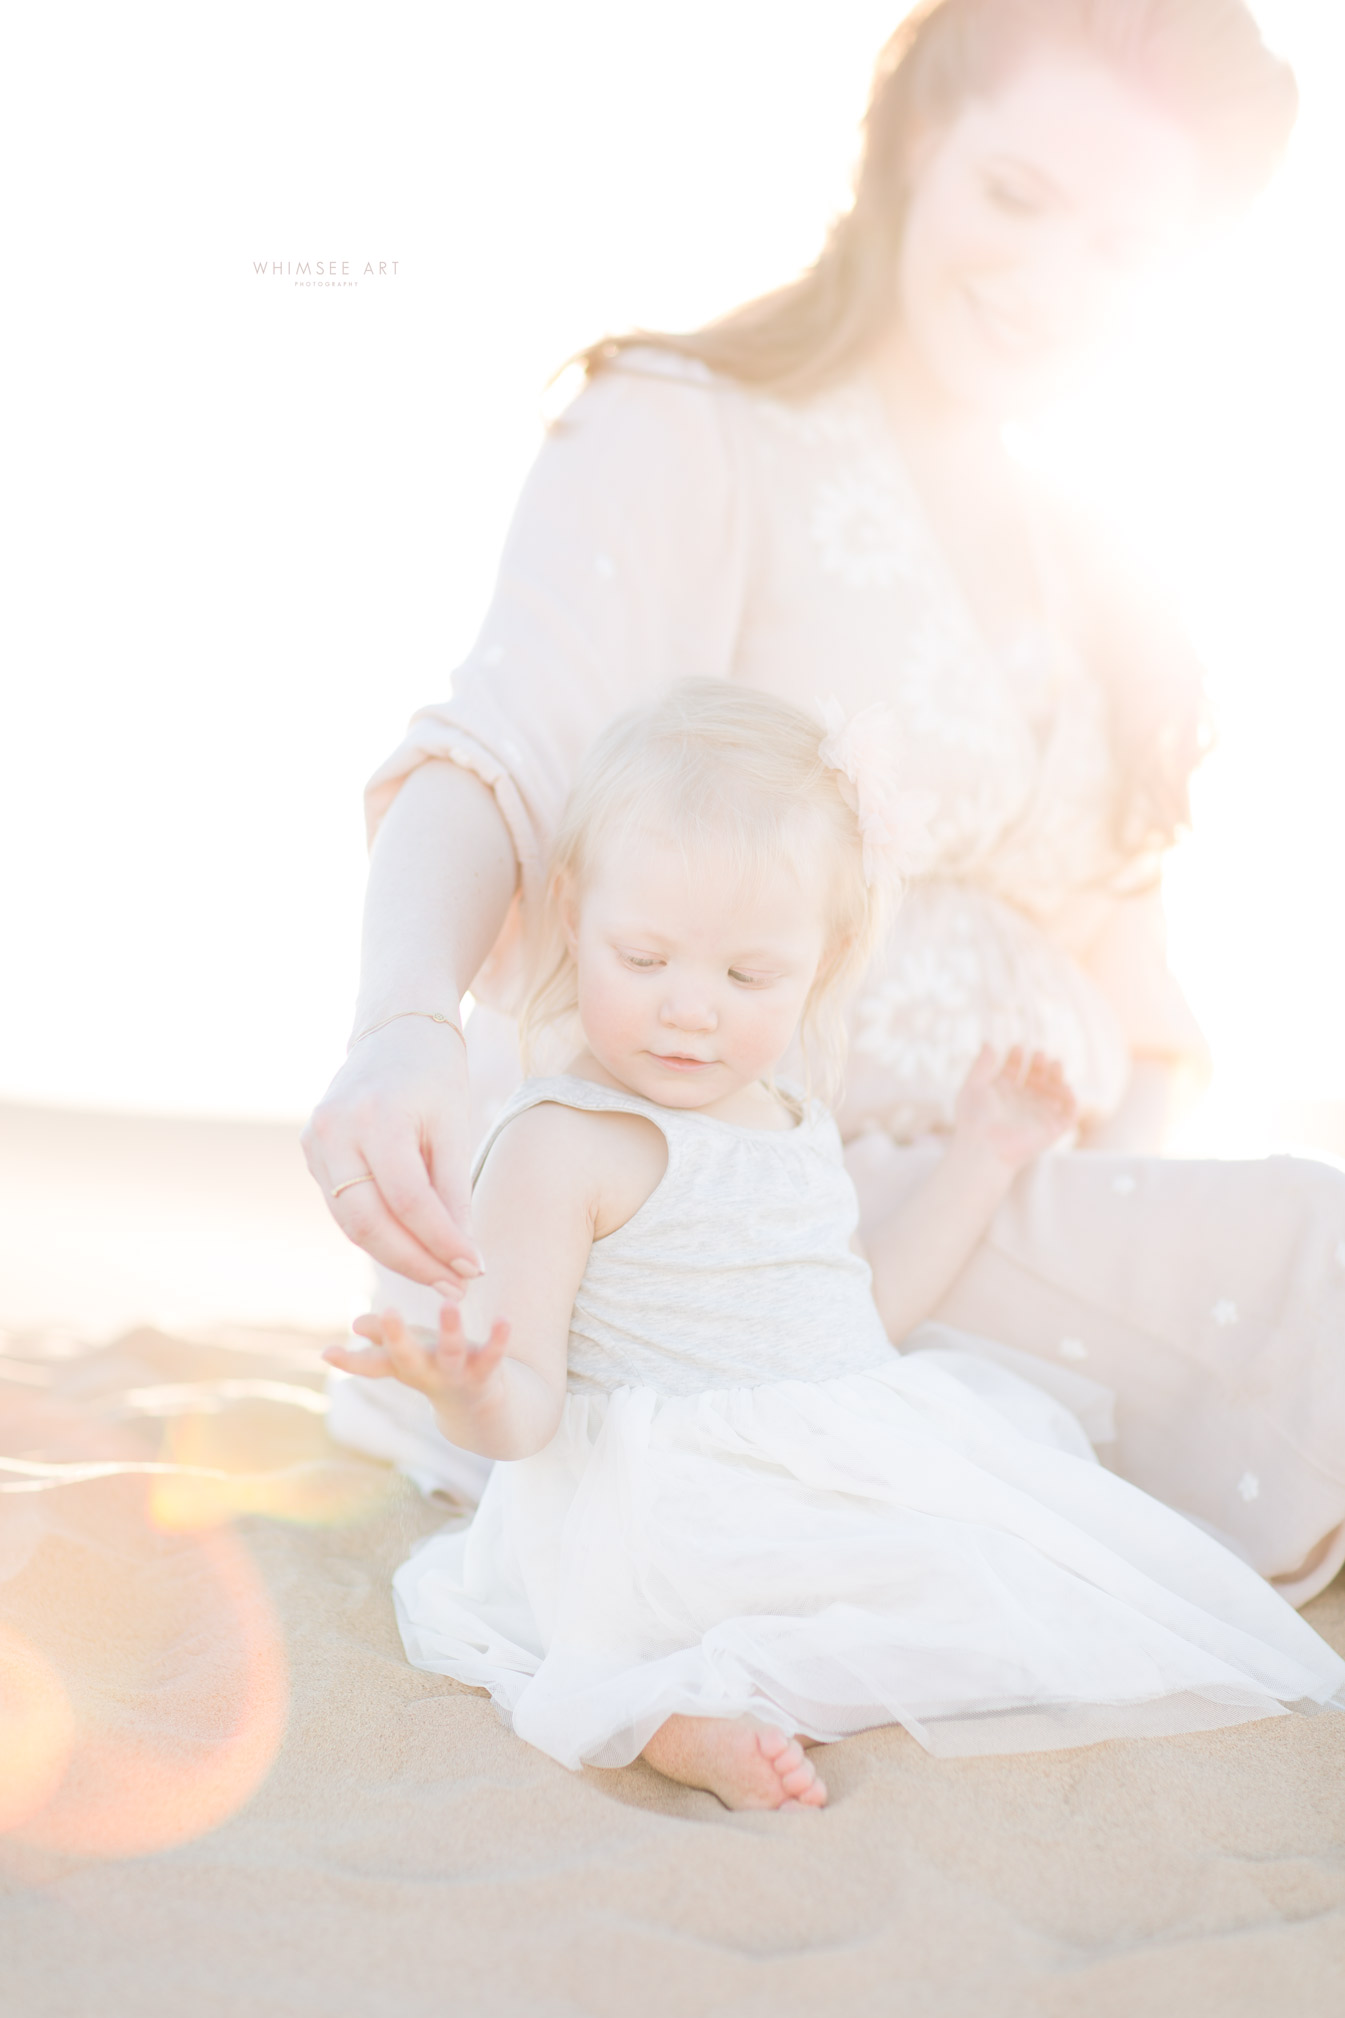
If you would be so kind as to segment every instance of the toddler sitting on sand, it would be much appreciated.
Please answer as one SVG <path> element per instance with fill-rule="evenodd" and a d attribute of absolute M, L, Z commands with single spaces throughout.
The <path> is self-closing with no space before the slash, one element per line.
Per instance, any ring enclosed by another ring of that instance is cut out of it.
<path fill-rule="evenodd" d="M 498 1462 L 470 1527 L 430 1538 L 396 1574 L 395 1602 L 410 1661 L 489 1691 L 517 1734 L 568 1766 L 650 1763 L 738 1809 L 823 1805 L 827 1791 L 804 1744 L 897 1722 L 938 1755 L 1030 1750 L 1126 1735 L 1203 1729 L 1328 1702 L 1345 1684 L 1345 1664 L 1255 1572 L 1200 1529 L 1107 1471 L 1034 1360 L 924 1321 L 956 1278 L 1019 1170 L 1069 1130 L 1074 1104 L 1057 1068 L 1043 1059 L 981 1057 L 964 1087 L 947 1153 L 862 1260 L 856 1246 L 857 1204 L 828 1111 L 773 1078 L 797 1036 L 807 1056 L 837 1056 L 845 991 L 865 970 L 881 920 L 894 808 L 858 724 L 825 738 L 805 712 L 731 685 L 694 681 L 606 732 L 585 763 L 555 844 L 550 957 L 524 1023 L 534 1033 L 573 1017 L 583 1038 L 567 1072 L 521 1085 L 476 1160 L 475 1225 L 489 1272 L 468 1288 L 448 1283 L 438 1338 L 413 1334 L 392 1312 L 358 1322 L 372 1349 L 328 1352 L 348 1372 L 400 1379 L 427 1395 L 448 1438 Z"/>

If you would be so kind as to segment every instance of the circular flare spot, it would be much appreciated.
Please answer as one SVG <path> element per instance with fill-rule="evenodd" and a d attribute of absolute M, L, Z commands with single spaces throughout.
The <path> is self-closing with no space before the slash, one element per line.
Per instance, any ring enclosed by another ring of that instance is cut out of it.
<path fill-rule="evenodd" d="M 34 1647 L 14 1633 L 0 1627 L 0 1834 L 18 1829 L 52 1799 L 65 1773 L 75 1739 L 75 1720 L 64 1686 L 54 1668 Z"/>
<path fill-rule="evenodd" d="M 84 1705 L 60 1784 L 35 1800 L 14 1834 L 29 1845 L 73 1856 L 111 1858 L 145 1855 L 192 1840 L 225 1822 L 253 1795 L 269 1771 L 284 1733 L 288 1692 L 281 1630 L 261 1579 L 241 1541 L 227 1531 L 213 1530 L 184 1539 L 176 1565 L 174 1614 L 161 1638 L 148 1627 L 137 1659 L 139 1682 Z M 122 1594 L 124 1610 L 132 1613 L 134 1589 Z"/>

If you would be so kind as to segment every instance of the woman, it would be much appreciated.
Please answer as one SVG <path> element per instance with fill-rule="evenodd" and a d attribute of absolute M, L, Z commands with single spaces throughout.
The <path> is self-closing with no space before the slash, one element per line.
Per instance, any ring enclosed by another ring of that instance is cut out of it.
<path fill-rule="evenodd" d="M 465 1173 L 473 1128 L 457 1006 L 462 989 L 510 1013 L 547 845 L 578 758 L 610 716 L 692 673 L 732 677 L 802 702 L 895 708 L 907 784 L 935 796 L 934 852 L 857 1004 L 843 1125 L 867 1217 L 877 1218 L 935 1157 L 954 1091 L 984 1039 L 1048 1049 L 1063 1060 L 1097 1154 L 1057 1155 L 1021 1182 L 937 1316 L 1100 1380 L 1117 1393 L 1116 1469 L 1217 1532 L 1301 1603 L 1345 1562 L 1345 1179 L 1313 1163 L 1183 1164 L 1154 1156 L 1178 1081 L 1203 1066 L 1203 1041 L 1165 965 L 1157 871 L 1187 812 L 1187 782 L 1203 739 L 1199 680 L 1179 635 L 1120 579 L 1063 510 L 1029 488 L 1001 448 L 1002 424 L 1037 407 L 1112 320 L 1139 272 L 1262 184 L 1289 134 L 1296 94 L 1239 0 L 931 0 L 905 21 L 880 58 L 854 202 L 803 279 L 693 335 L 607 341 L 585 355 L 589 384 L 543 447 L 511 528 L 495 601 L 448 704 L 426 710 L 369 786 L 374 846 L 356 1043 L 309 1128 L 306 1151 L 340 1225 L 386 1267 L 423 1285 L 475 1270 Z M 424 1475 L 454 1476 L 426 1442 Z"/>

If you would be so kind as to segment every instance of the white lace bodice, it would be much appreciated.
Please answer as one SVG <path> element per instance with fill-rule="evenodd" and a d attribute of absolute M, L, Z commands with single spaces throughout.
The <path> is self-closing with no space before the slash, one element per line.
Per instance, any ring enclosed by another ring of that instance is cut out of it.
<path fill-rule="evenodd" d="M 593 1244 L 572 1314 L 568 1360 L 569 1387 L 578 1392 L 641 1386 L 662 1394 L 690 1394 L 785 1380 L 822 1380 L 888 1363 L 893 1354 L 871 1293 L 870 1269 L 850 1246 L 859 1215 L 834 1120 L 814 1102 L 794 1129 L 780 1132 L 736 1126 L 702 1114 L 670 1109 L 569 1074 L 526 1081 L 505 1106 L 477 1155 L 477 1172 L 501 1130 L 530 1106 L 550 1101 L 592 1112 L 631 1113 L 652 1121 L 666 1138 L 668 1167 L 651 1197 L 623 1226 Z"/>

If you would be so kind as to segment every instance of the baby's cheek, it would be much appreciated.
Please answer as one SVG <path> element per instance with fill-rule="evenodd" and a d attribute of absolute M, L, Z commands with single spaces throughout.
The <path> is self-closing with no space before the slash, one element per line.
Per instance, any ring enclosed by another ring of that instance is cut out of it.
<path fill-rule="evenodd" d="M 606 1049 L 619 1048 L 637 1041 L 643 1028 L 643 1005 L 632 990 L 626 989 L 609 975 L 600 977 L 585 976 L 581 970 L 579 992 L 580 1019 L 589 1041 Z"/>
<path fill-rule="evenodd" d="M 744 1045 L 751 1048 L 758 1058 L 763 1069 L 777 1062 L 788 1050 L 796 1033 L 802 1006 L 780 996 L 763 996 L 754 999 L 752 1016 L 745 1019 L 742 1033 Z"/>

